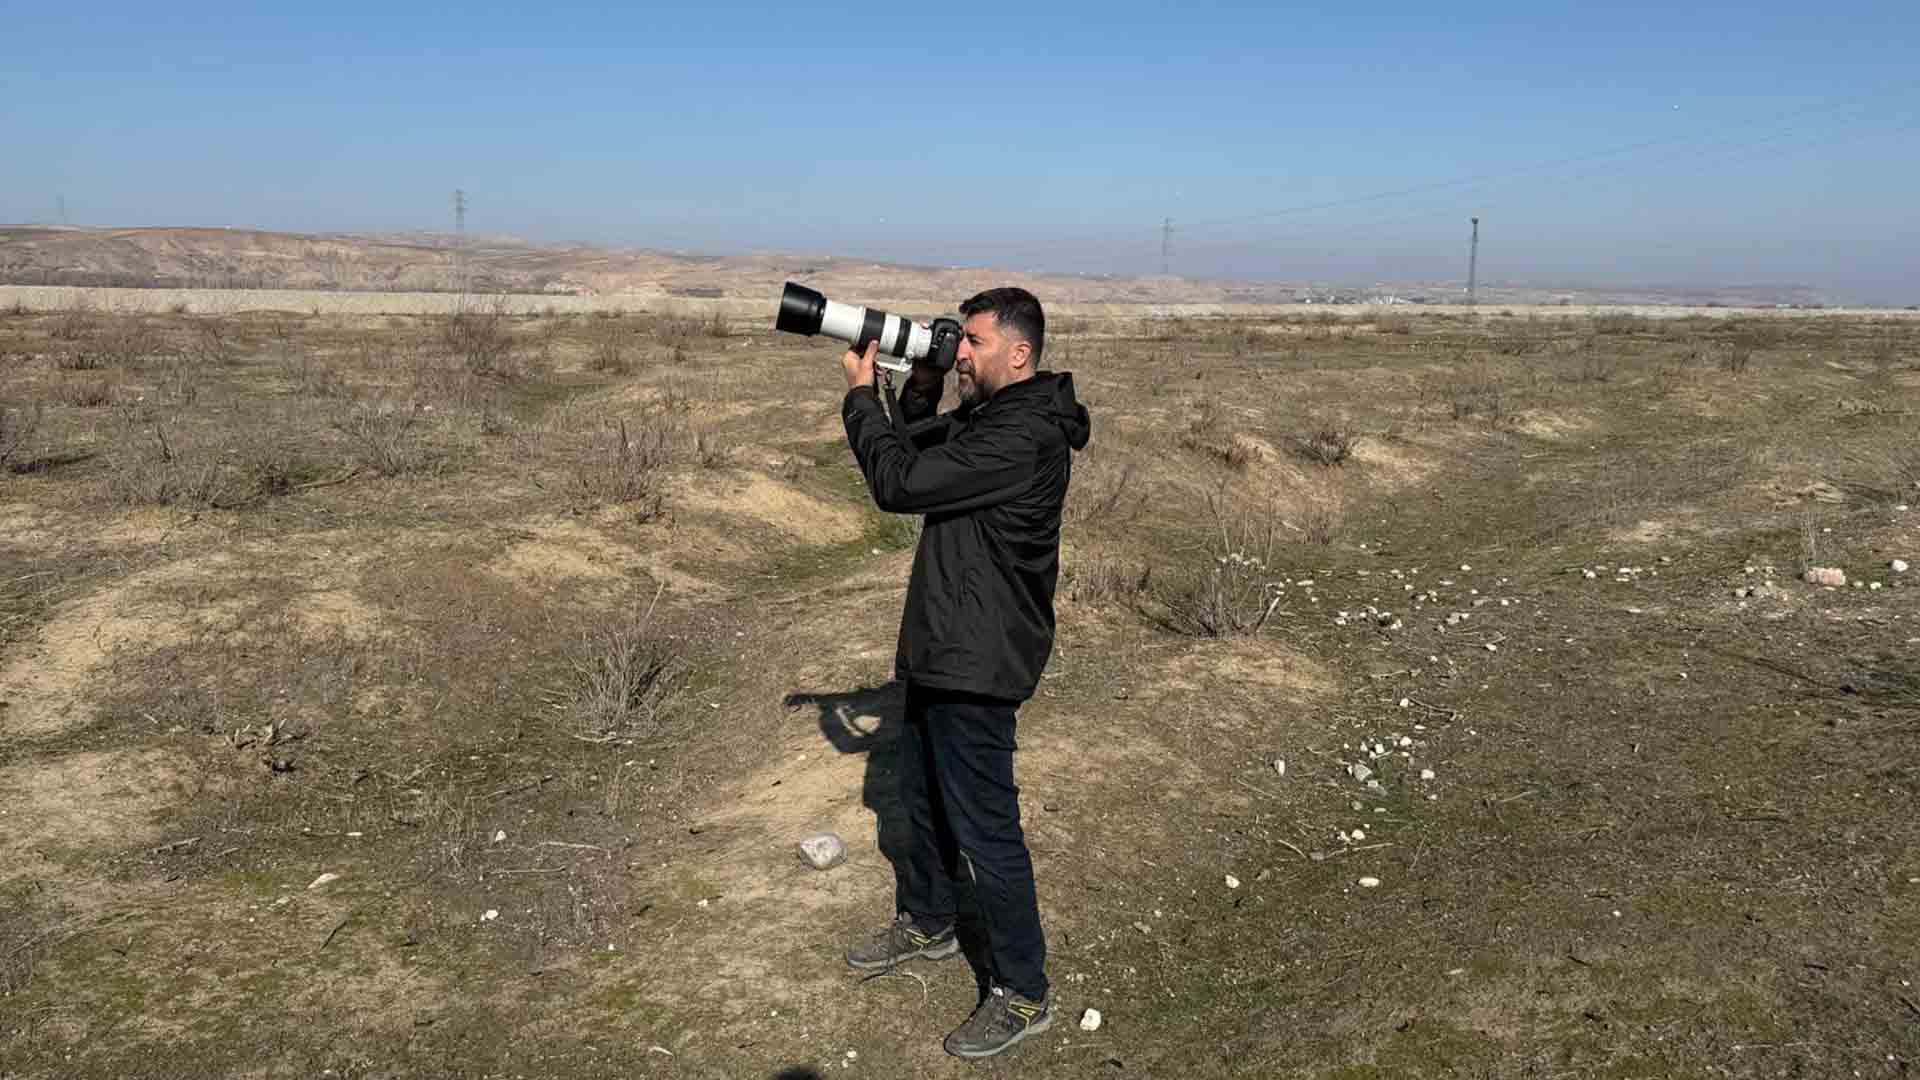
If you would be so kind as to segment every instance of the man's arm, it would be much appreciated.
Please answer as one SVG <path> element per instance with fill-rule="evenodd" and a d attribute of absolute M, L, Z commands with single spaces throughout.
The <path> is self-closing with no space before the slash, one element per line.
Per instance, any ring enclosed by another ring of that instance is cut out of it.
<path fill-rule="evenodd" d="M 1031 434 L 1020 424 L 976 426 L 956 437 L 944 437 L 951 428 L 942 426 L 943 440 L 914 454 L 889 424 L 878 397 L 869 385 L 851 388 L 843 404 L 843 416 L 851 448 L 879 509 L 893 513 L 922 514 L 965 511 L 994 505 L 1019 495 L 1031 480 L 1036 452 Z"/>

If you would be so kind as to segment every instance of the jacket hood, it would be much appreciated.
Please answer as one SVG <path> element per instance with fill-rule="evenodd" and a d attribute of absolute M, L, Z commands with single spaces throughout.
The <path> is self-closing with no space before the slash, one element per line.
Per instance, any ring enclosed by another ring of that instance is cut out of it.
<path fill-rule="evenodd" d="M 1081 450 L 1087 445 L 1090 434 L 1090 417 L 1086 407 L 1077 400 L 1071 372 L 1042 371 L 1022 382 L 1005 388 L 992 399 L 996 402 L 1003 398 L 1020 401 L 1022 407 L 1037 410 L 1060 430 L 1073 450 Z"/>

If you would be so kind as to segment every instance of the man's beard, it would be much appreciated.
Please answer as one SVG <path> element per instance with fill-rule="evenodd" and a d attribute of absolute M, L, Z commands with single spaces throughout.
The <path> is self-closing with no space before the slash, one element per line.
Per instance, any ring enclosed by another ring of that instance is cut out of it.
<path fill-rule="evenodd" d="M 964 380 L 959 383 L 959 396 L 960 404 L 965 406 L 976 407 L 984 402 L 987 396 L 976 375 L 975 376 Z"/>

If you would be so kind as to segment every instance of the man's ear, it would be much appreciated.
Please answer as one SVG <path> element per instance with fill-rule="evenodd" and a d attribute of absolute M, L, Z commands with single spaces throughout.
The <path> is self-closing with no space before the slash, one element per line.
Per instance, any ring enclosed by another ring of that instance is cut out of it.
<path fill-rule="evenodd" d="M 1026 368 L 1030 366 L 1033 349 L 1030 342 L 1022 341 L 1016 341 L 1009 351 L 1009 366 L 1013 369 L 1017 370 Z"/>

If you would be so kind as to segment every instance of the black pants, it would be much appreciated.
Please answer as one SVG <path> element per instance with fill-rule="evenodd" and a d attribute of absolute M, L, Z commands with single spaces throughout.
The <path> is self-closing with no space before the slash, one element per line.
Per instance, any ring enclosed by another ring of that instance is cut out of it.
<path fill-rule="evenodd" d="M 1044 972 L 1045 942 L 1038 911 L 1032 864 L 1021 826 L 1013 766 L 1017 705 L 1012 702 L 908 684 L 905 721 L 898 743 L 900 796 L 912 831 L 898 909 L 913 914 L 924 929 L 954 920 L 956 909 L 954 885 L 963 875 L 971 882 L 984 921 L 993 981 L 1032 1000 L 1043 1000 L 1049 987 Z"/>

